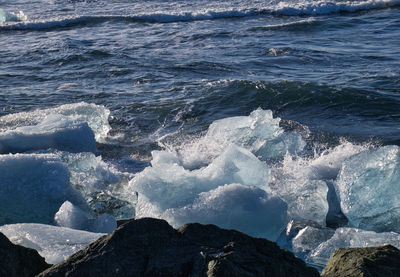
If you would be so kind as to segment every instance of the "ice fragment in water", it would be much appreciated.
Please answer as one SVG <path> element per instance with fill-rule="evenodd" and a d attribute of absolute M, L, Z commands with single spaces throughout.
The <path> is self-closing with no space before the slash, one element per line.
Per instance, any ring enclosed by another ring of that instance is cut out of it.
<path fill-rule="evenodd" d="M 335 250 L 339 248 L 360 247 L 381 246 L 380 245 L 390 244 L 400 249 L 400 234 L 393 232 L 388 232 L 378 233 L 371 231 L 365 231 L 360 229 L 354 228 L 338 228 L 333 236 L 328 240 L 322 243 L 315 248 L 310 253 L 307 258 L 307 262 L 313 263 L 319 265 L 325 266 L 330 256 Z"/>
<path fill-rule="evenodd" d="M 0 155 L 0 224 L 24 222 L 49 223 L 53 223 L 53 218 L 58 209 L 64 201 L 68 200 L 84 209 L 88 207 L 81 194 L 72 187 L 69 182 L 69 174 L 67 169 L 56 155 L 46 154 L 19 154 L 13 155 Z"/>
<path fill-rule="evenodd" d="M 0 226 L 0 232 L 7 236 L 10 241 L 16 244 L 35 249 L 39 252 L 40 255 L 44 257 L 47 263 L 54 264 L 59 263 L 71 255 L 82 249 L 105 234 L 101 233 L 94 233 L 49 225 L 28 223 L 22 224 L 13 224 Z"/>
<path fill-rule="evenodd" d="M 305 143 L 299 134 L 293 133 L 285 133 L 283 129 L 279 126 L 280 118 L 273 118 L 272 111 L 268 110 L 257 109 L 248 116 L 239 116 L 226 118 L 214 121 L 210 126 L 205 136 L 199 140 L 183 147 L 179 152 L 184 166 L 193 168 L 203 164 L 207 164 L 222 152 L 229 144 L 234 144 L 250 151 L 257 156 L 263 159 L 282 157 L 288 152 L 293 154 L 300 151 L 304 148 Z"/>
<path fill-rule="evenodd" d="M 17 153 L 35 150 L 46 149 L 50 148 L 73 152 L 96 152 L 96 145 L 93 132 L 86 122 L 76 122 L 65 116 L 57 115 L 49 115 L 41 122 L 36 125 L 30 126 L 23 126 L 0 133 L 0 153 Z"/>
<path fill-rule="evenodd" d="M 74 229 L 84 230 L 94 232 L 108 233 L 116 229 L 117 225 L 115 218 L 111 215 L 107 214 L 103 214 L 97 217 L 92 217 L 86 212 L 75 206 L 71 202 L 65 201 L 58 211 L 55 216 L 55 221 L 58 226 L 71 228 Z"/>
<path fill-rule="evenodd" d="M 365 151 L 351 157 L 344 162 L 336 184 L 342 210 L 353 226 L 360 228 L 379 232 L 386 231 L 391 231 L 400 232 L 400 148 L 397 146 L 387 146 L 376 149 Z"/>
<path fill-rule="evenodd" d="M 292 243 L 292 247 L 293 251 L 298 255 L 302 253 L 307 253 L 312 250 L 316 248 L 319 244 L 328 240 L 334 235 L 335 231 L 334 229 L 324 228 L 320 228 L 308 226 L 299 231 L 299 233 L 293 238 Z"/>
<path fill-rule="evenodd" d="M 179 208 L 168 209 L 160 216 L 169 221 L 174 227 L 178 227 L 186 223 L 193 222 L 197 222 L 205 224 L 215 224 L 223 228 L 234 229 L 244 232 L 253 236 L 267 238 L 271 240 L 276 240 L 286 223 L 286 203 L 277 197 L 268 195 L 264 190 L 256 187 L 237 184 L 228 184 L 207 192 L 200 193 L 198 198 L 196 198 L 192 204 Z"/>
<path fill-rule="evenodd" d="M 166 219 L 176 227 L 188 222 L 212 223 L 227 228 L 235 228 L 253 235 L 267 237 L 274 240 L 284 227 L 286 218 L 286 204 L 279 198 L 268 195 L 265 191 L 268 185 L 269 169 L 265 163 L 257 159 L 250 151 L 235 145 L 228 145 L 225 150 L 206 167 L 194 170 L 185 169 L 181 164 L 179 159 L 175 153 L 166 151 L 153 151 L 152 167 L 147 168 L 136 176 L 130 183 L 130 189 L 139 193 L 138 203 L 136 207 L 136 217 L 157 217 Z"/>
<path fill-rule="evenodd" d="M 103 142 L 111 128 L 108 122 L 108 119 L 110 112 L 107 108 L 98 105 L 81 102 L 81 103 L 63 105 L 55 108 L 31 111 L 32 112 L 24 112 L 6 115 L 7 116 L 0 117 L 0 133 L 12 130 L 14 130 L 19 127 L 30 126 L 35 126 L 55 116 L 63 118 L 65 122 L 71 122 L 75 124 L 82 123 L 87 123 L 90 128 L 93 131 L 96 141 Z"/>
<path fill-rule="evenodd" d="M 136 191 L 143 195 L 154 205 L 160 209 L 160 213 L 167 208 L 172 208 L 181 207 L 192 203 L 199 193 L 208 191 L 216 188 L 219 186 L 232 183 L 238 183 L 265 188 L 268 184 L 269 169 L 265 163 L 258 160 L 252 153 L 247 150 L 234 145 L 231 145 L 217 158 L 207 167 L 196 170 L 188 170 L 179 164 L 174 154 L 166 151 L 156 151 L 152 152 L 153 157 L 152 166 L 137 174 L 135 178 L 130 182 L 131 190 Z"/>

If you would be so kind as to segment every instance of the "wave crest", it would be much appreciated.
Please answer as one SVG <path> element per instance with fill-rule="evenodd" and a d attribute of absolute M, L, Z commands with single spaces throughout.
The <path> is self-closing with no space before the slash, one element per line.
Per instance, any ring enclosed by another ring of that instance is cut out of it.
<path fill-rule="evenodd" d="M 129 22 L 162 23 L 199 21 L 206 20 L 213 20 L 227 18 L 238 18 L 267 15 L 274 16 L 316 16 L 333 14 L 358 12 L 368 10 L 388 8 L 400 5 L 400 0 L 368 0 L 366 1 L 350 1 L 340 2 L 322 1 L 300 2 L 295 3 L 291 2 L 280 2 L 274 5 L 253 8 L 218 10 L 210 10 L 202 12 L 161 13 L 159 12 L 145 14 L 117 15 L 85 15 L 47 20 L 29 21 L 22 11 L 16 14 L 0 9 L 0 30 L 38 30 L 60 28 L 91 24 L 99 24 L 110 21 Z"/>

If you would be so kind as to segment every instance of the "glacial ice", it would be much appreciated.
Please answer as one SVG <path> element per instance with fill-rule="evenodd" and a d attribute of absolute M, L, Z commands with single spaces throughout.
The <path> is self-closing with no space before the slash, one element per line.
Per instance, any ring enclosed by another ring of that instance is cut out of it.
<path fill-rule="evenodd" d="M 134 206 L 136 202 L 136 197 L 131 195 L 131 193 L 125 193 L 125 188 L 134 174 L 118 171 L 113 165 L 104 161 L 100 156 L 96 156 L 92 153 L 83 152 L 79 153 L 57 152 L 61 159 L 65 164 L 69 171 L 70 175 L 70 184 L 81 193 L 86 200 L 90 207 L 96 215 L 106 214 L 110 214 L 117 218 L 129 218 L 134 217 Z"/>
<path fill-rule="evenodd" d="M 292 243 L 292 248 L 294 253 L 299 254 L 303 253 L 307 253 L 312 250 L 313 250 L 322 243 L 328 240 L 334 235 L 335 231 L 334 229 L 324 228 L 319 228 L 308 226 L 299 231 L 299 233 L 293 238 Z"/>
<path fill-rule="evenodd" d="M 92 232 L 103 233 L 108 233 L 112 231 L 117 228 L 117 223 L 115 219 L 112 215 L 108 214 L 102 214 L 99 216 L 94 218 L 93 216 L 91 217 L 89 213 L 84 211 L 70 202 L 66 200 L 55 215 L 55 221 L 57 225 L 61 227 L 65 227 L 73 229 L 84 230 Z"/>
<path fill-rule="evenodd" d="M 96 145 L 93 132 L 86 122 L 76 122 L 65 116 L 51 114 L 49 115 L 36 125 L 30 126 L 23 126 L 0 133 L 0 153 L 19 153 L 28 151 L 46 149 L 50 148 L 73 152 L 96 152 Z"/>
<path fill-rule="evenodd" d="M 70 185 L 69 178 L 69 173 L 67 169 L 57 156 L 52 154 L 9 154 L 0 156 L 0 224 L 24 222 L 31 222 L 51 224 L 55 213 L 64 201 L 68 200 L 81 208 L 86 209 L 87 205 L 81 194 Z"/>
<path fill-rule="evenodd" d="M 66 125 L 70 123 L 74 125 L 81 123 L 87 123 L 94 134 L 96 141 L 103 142 L 111 128 L 108 122 L 108 119 L 110 112 L 107 108 L 98 105 L 81 102 L 81 103 L 62 105 L 58 107 L 48 109 L 36 110 L 29 112 L 24 112 L 12 114 L 0 117 L 0 133 L 14 130 L 20 127 L 28 126 L 43 125 L 43 121 L 51 122 L 51 118 L 57 117 L 62 118 Z"/>
<path fill-rule="evenodd" d="M 235 229 L 257 237 L 263 237 L 272 240 L 276 240 L 286 223 L 286 203 L 277 197 L 268 195 L 264 190 L 253 186 L 247 186 L 239 184 L 231 184 L 220 186 L 213 190 L 199 194 L 192 204 L 179 208 L 174 208 L 168 209 L 160 216 L 170 222 L 173 226 L 177 227 L 189 222 L 197 222 L 205 224 L 215 224 L 221 227 L 231 229 Z"/>
<path fill-rule="evenodd" d="M 338 228 L 330 239 L 320 244 L 315 248 L 311 251 L 307 258 L 307 262 L 313 263 L 315 264 L 324 266 L 327 262 L 331 254 L 338 248 L 361 247 L 379 246 L 381 245 L 390 244 L 400 249 L 400 234 L 393 232 L 388 232 L 378 233 L 371 231 L 367 231 L 355 228 Z M 313 232 L 304 232 L 301 236 L 314 236 Z M 312 241 L 312 238 L 301 238 L 304 240 Z"/>
<path fill-rule="evenodd" d="M 336 178 L 344 160 L 353 155 L 365 150 L 365 147 L 352 144 L 344 141 L 341 145 L 328 149 L 319 154 L 315 154 L 312 158 L 288 155 L 285 156 L 281 167 L 277 167 L 272 170 L 267 191 L 280 197 L 288 203 L 288 213 L 289 219 L 302 220 L 309 220 L 317 222 L 321 225 L 325 226 L 329 208 L 333 212 L 340 212 L 340 207 L 336 202 L 332 201 L 328 202 L 328 196 L 329 186 Z M 331 206 L 336 204 L 338 207 Z"/>
<path fill-rule="evenodd" d="M 322 225 L 325 225 L 327 212 L 329 208 L 327 200 L 328 187 L 324 181 L 320 180 L 311 180 L 307 179 L 303 180 L 295 179 L 288 179 L 284 181 L 280 180 L 278 183 L 271 182 L 267 191 L 274 195 L 278 196 L 284 200 L 288 205 L 288 219 L 305 220 L 312 220 Z"/>
<path fill-rule="evenodd" d="M 178 163 L 178 159 L 173 153 L 166 151 L 152 151 L 153 157 L 152 166 L 137 174 L 134 179 L 130 182 L 131 191 L 136 191 L 148 199 L 159 211 L 154 212 L 161 214 L 165 209 L 182 207 L 192 203 L 199 193 L 209 191 L 225 184 L 238 183 L 265 188 L 268 184 L 269 169 L 267 165 L 256 158 L 252 153 L 247 150 L 234 145 L 229 145 L 226 150 L 209 165 L 207 167 L 196 170 L 188 170 Z M 141 208 L 139 202 L 136 210 L 137 216 L 143 217 L 148 215 L 141 214 Z"/>
<path fill-rule="evenodd" d="M 130 184 L 130 191 L 135 191 L 139 193 L 138 202 L 136 206 L 136 218 L 152 216 L 166 219 L 176 227 L 186 223 L 195 221 L 205 223 L 213 223 L 226 228 L 236 228 L 254 235 L 275 239 L 284 227 L 286 218 L 286 204 L 279 198 L 268 195 L 265 190 L 268 185 L 269 171 L 267 164 L 259 160 L 249 151 L 241 147 L 231 144 L 207 166 L 196 170 L 185 169 L 176 153 L 167 151 L 156 151 L 152 152 L 153 157 L 152 166 L 137 174 Z"/>
<path fill-rule="evenodd" d="M 336 189 L 340 199 L 341 207 L 343 212 L 349 220 L 350 224 L 358 228 L 379 232 L 386 231 L 394 231 L 400 233 L 400 147 L 392 145 L 362 152 L 349 158 L 344 162 L 336 183 Z"/>
<path fill-rule="evenodd" d="M 259 108 L 251 113 L 249 116 L 239 116 L 226 118 L 214 121 L 209 127 L 206 135 L 197 141 L 190 143 L 181 148 L 179 152 L 182 165 L 188 168 L 195 168 L 201 165 L 207 164 L 223 152 L 226 147 L 233 144 L 248 150 L 263 160 L 271 158 L 282 157 L 288 152 L 294 154 L 303 150 L 305 144 L 300 134 L 294 133 L 287 133 L 279 126 L 280 118 L 274 118 L 271 110 L 263 110 Z"/>
<path fill-rule="evenodd" d="M 13 224 L 0 226 L 0 232 L 7 236 L 10 241 L 16 244 L 35 249 L 39 252 L 40 255 L 44 257 L 47 263 L 54 264 L 61 262 L 69 256 L 85 247 L 105 234 L 101 233 L 94 233 L 49 225 L 29 223 L 24 223 L 22 224 Z"/>

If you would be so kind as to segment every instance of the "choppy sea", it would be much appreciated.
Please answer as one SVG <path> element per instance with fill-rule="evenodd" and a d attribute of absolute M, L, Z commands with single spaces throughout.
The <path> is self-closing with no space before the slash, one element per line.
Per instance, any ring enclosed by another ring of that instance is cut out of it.
<path fill-rule="evenodd" d="M 0 0 L 0 230 L 15 242 L 39 249 L 49 262 L 58 262 L 95 238 L 77 242 L 83 236 L 51 230 L 59 226 L 99 233 L 113 230 L 116 219 L 151 216 L 165 219 L 176 227 L 189 222 L 213 223 L 225 228 L 234 228 L 249 234 L 274 240 L 311 264 L 322 267 L 334 248 L 390 243 L 400 248 L 400 0 L 327 1 L 297 0 L 273 1 L 154 0 L 144 1 Z M 54 251 L 50 243 L 57 244 L 62 251 Z M 69 236 L 69 247 L 62 243 Z M 71 241 L 76 241 L 74 248 L 70 250 Z"/>

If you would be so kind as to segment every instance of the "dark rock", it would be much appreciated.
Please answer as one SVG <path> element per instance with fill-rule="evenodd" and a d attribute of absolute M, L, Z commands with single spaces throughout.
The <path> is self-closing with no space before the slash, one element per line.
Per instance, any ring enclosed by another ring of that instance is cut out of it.
<path fill-rule="evenodd" d="M 36 250 L 17 245 L 15 245 L 9 241 L 7 237 L 0 232 L 0 276 L 14 277 L 34 276 L 39 273 L 51 266 L 45 262 L 44 258 L 40 256 Z"/>
<path fill-rule="evenodd" d="M 103 237 L 64 261 L 43 272 L 38 276 L 158 276 L 281 276 L 319 276 L 318 271 L 313 268 L 307 267 L 304 262 L 294 257 L 292 253 L 281 249 L 274 243 L 264 239 L 254 238 L 236 231 L 221 229 L 213 225 L 189 224 L 183 226 L 177 230 L 173 229 L 166 221 L 148 218 L 127 221 L 109 235 Z"/>
<path fill-rule="evenodd" d="M 396 277 L 400 276 L 400 250 L 390 245 L 385 246 L 360 248 L 342 248 L 335 251 L 331 256 L 321 276 L 330 277 L 339 277 L 343 276 L 350 277 Z"/>

